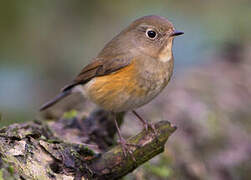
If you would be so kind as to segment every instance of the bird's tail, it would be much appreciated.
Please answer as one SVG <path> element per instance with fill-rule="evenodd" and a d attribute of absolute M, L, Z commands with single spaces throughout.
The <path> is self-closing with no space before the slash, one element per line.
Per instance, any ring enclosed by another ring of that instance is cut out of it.
<path fill-rule="evenodd" d="M 50 107 L 55 104 L 62 99 L 71 94 L 71 89 L 67 90 L 66 90 L 62 92 L 54 98 L 46 103 L 40 107 L 40 111 L 42 111 Z"/>

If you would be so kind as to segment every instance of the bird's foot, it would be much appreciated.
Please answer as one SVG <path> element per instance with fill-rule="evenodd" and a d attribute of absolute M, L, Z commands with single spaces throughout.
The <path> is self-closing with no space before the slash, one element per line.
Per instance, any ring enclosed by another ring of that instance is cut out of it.
<path fill-rule="evenodd" d="M 158 134 L 156 129 L 154 125 L 155 124 L 150 123 L 145 120 L 134 110 L 132 110 L 132 112 L 143 124 L 145 130 L 148 131 L 150 129 L 153 131 L 155 136 L 157 137 L 157 133 Z"/>
<path fill-rule="evenodd" d="M 134 162 L 135 161 L 136 163 L 136 160 L 134 156 L 133 157 L 133 152 L 130 147 L 131 146 L 136 147 L 140 147 L 140 145 L 130 143 L 126 143 L 128 142 L 123 138 L 120 138 L 119 142 L 118 142 L 121 146 L 123 154 L 125 158 L 129 156 L 131 156 Z"/>
<path fill-rule="evenodd" d="M 151 130 L 152 130 L 155 136 L 157 136 L 158 133 L 156 128 L 155 127 L 153 123 L 151 123 L 145 122 L 144 124 L 144 128 L 146 131 Z"/>

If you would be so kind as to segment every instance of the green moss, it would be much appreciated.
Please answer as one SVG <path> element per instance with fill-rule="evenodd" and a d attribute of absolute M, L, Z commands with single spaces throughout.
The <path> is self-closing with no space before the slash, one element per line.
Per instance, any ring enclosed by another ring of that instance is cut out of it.
<path fill-rule="evenodd" d="M 1 169 L 0 171 L 0 180 L 4 180 L 3 175 L 3 171 Z"/>
<path fill-rule="evenodd" d="M 59 139 L 46 139 L 46 142 L 51 144 L 54 143 L 54 144 L 63 143 L 63 141 Z M 42 140 L 43 140 L 43 139 L 42 138 Z"/>
<path fill-rule="evenodd" d="M 7 170 L 8 170 L 8 171 L 12 176 L 14 173 L 14 167 L 10 165 Z"/>
<path fill-rule="evenodd" d="M 70 150 L 70 154 L 75 157 L 78 158 L 80 158 L 79 154 L 72 148 Z"/>
<path fill-rule="evenodd" d="M 63 118 L 67 119 L 71 119 L 76 117 L 78 113 L 76 110 L 70 110 L 72 111 L 65 112 L 63 116 Z"/>

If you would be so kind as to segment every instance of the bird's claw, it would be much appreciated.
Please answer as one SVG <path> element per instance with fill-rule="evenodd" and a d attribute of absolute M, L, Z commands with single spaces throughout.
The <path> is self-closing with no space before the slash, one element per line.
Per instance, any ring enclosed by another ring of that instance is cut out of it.
<path fill-rule="evenodd" d="M 145 123 L 144 125 L 144 129 L 147 130 L 145 131 L 152 130 L 155 136 L 157 136 L 158 133 L 156 128 L 155 127 L 153 123 Z"/>
<path fill-rule="evenodd" d="M 130 146 L 139 147 L 140 147 L 140 145 L 129 143 L 128 144 L 124 138 L 121 138 L 119 142 L 119 143 L 121 146 L 124 157 L 126 157 L 131 156 L 134 162 L 135 161 L 136 163 L 136 160 L 134 156 L 133 157 L 133 152 L 130 148 Z"/>

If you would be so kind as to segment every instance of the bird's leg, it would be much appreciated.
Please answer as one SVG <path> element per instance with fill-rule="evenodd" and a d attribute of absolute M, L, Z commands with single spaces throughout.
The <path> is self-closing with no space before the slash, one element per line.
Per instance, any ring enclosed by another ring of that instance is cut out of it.
<path fill-rule="evenodd" d="M 157 131 L 155 127 L 152 123 L 150 123 L 145 120 L 134 110 L 132 110 L 133 114 L 143 123 L 144 128 L 146 131 L 150 129 L 152 129 L 155 135 L 157 134 Z"/>
<path fill-rule="evenodd" d="M 128 154 L 132 155 L 133 160 L 136 161 L 132 154 L 133 153 L 130 149 L 129 146 L 137 146 L 139 145 L 127 143 L 125 139 L 122 137 L 121 132 L 118 125 L 116 118 L 115 116 L 114 120 L 118 134 L 119 138 L 119 142 L 122 148 L 123 153 L 126 158 Z"/>

